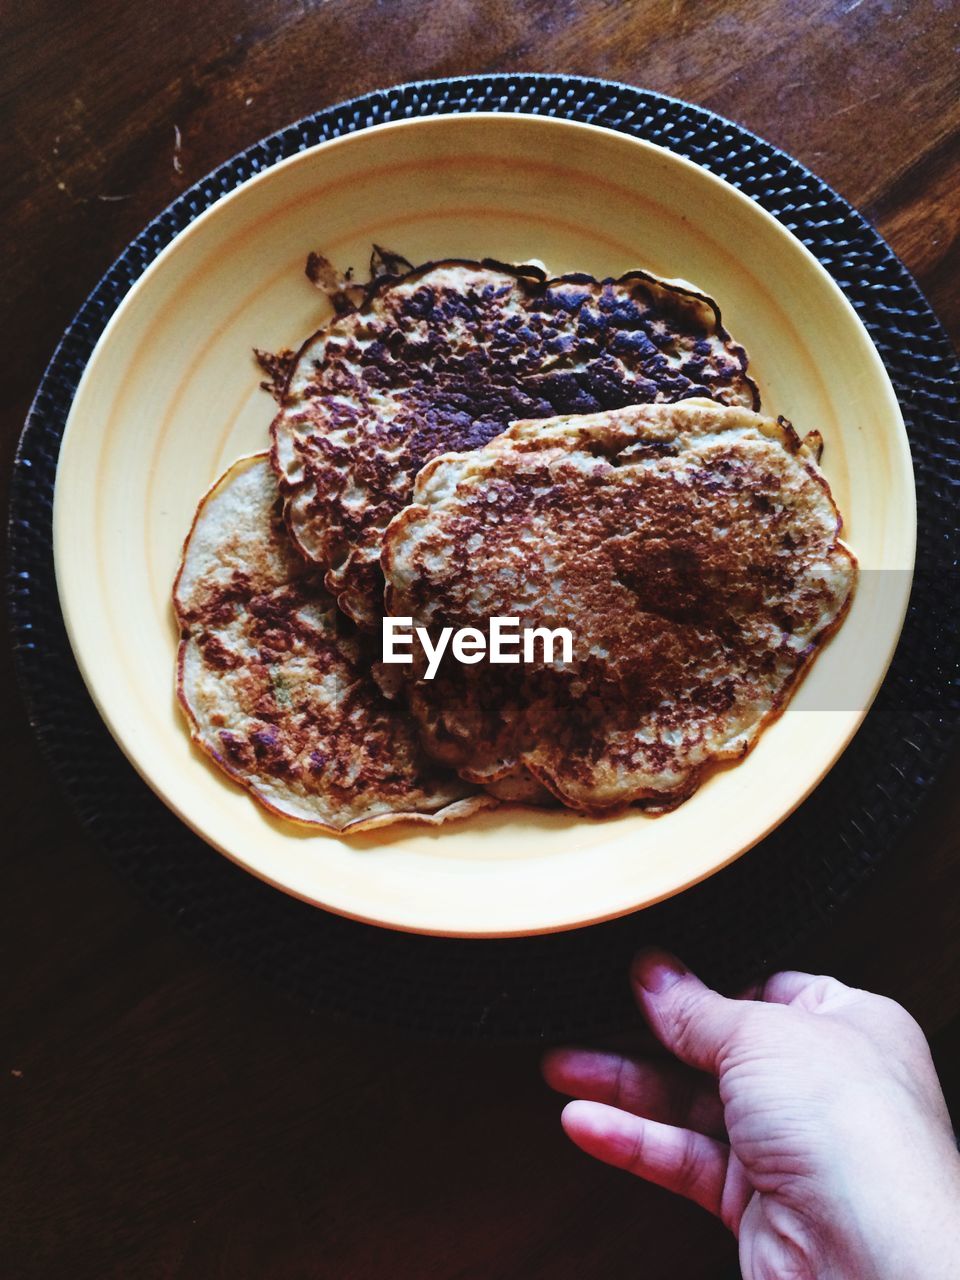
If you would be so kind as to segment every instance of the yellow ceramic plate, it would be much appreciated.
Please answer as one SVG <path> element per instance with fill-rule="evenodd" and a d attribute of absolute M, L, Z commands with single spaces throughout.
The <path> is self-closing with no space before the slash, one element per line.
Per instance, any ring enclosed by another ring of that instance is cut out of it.
<path fill-rule="evenodd" d="M 914 554 L 915 508 L 909 448 L 895 397 L 878 355 L 843 295 L 809 253 L 772 218 L 725 183 L 665 150 L 605 130 L 536 117 L 469 114 L 384 125 L 316 147 L 257 176 L 204 213 L 157 258 L 118 309 L 89 363 L 70 414 L 59 463 L 54 516 L 57 580 L 73 649 L 98 708 L 129 758 L 158 794 L 201 836 L 250 871 L 296 896 L 346 914 L 401 929 L 457 935 L 505 935 L 564 929 L 631 911 L 679 891 L 726 865 L 776 826 L 817 783 L 849 742 L 883 677 L 902 624 Z M 192 747 L 172 691 L 176 634 L 169 596 L 182 544 L 200 495 L 237 456 L 265 448 L 273 405 L 262 391 L 250 349 L 294 347 L 324 319 L 324 303 L 302 274 L 307 251 L 319 248 L 341 266 L 365 267 L 373 241 L 419 260 L 451 256 L 543 261 L 552 273 L 578 269 L 614 276 L 636 266 L 694 282 L 720 301 L 727 326 L 749 351 L 766 410 L 790 417 L 802 433 L 816 425 L 825 437 L 824 467 L 846 521 L 849 540 L 867 573 L 846 623 L 816 663 L 796 700 L 743 764 L 718 774 L 677 811 L 656 819 L 637 812 L 602 821 L 506 809 L 433 832 L 401 827 L 352 840 L 310 833 L 271 818 Z"/>

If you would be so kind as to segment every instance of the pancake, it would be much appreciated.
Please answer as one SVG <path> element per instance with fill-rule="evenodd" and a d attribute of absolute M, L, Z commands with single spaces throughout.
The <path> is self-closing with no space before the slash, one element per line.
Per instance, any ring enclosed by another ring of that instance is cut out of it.
<path fill-rule="evenodd" d="M 540 267 L 456 260 L 429 263 L 398 275 L 409 263 L 377 249 L 371 265 L 376 278 L 365 288 L 340 277 L 326 261 L 312 254 L 308 274 L 332 297 L 337 316 L 304 344 L 293 363 L 272 428 L 272 459 L 286 499 L 288 527 L 304 555 L 324 569 L 327 585 L 343 611 L 365 629 L 377 627 L 382 611 L 381 538 L 388 521 L 410 500 L 414 478 L 425 462 L 442 453 L 480 448 L 515 420 L 606 410 L 629 404 L 707 396 L 724 403 L 759 407 L 758 391 L 746 371 L 747 355 L 725 332 L 715 303 L 689 286 L 664 282 L 640 270 L 603 282 L 578 273 L 548 280 Z"/>
<path fill-rule="evenodd" d="M 357 832 L 403 820 L 437 824 L 496 802 L 427 759 L 418 743 L 415 729 L 398 705 L 387 702 L 372 677 L 371 642 L 339 615 L 315 568 L 302 560 L 290 543 L 283 523 L 277 486 L 266 453 L 239 461 L 216 483 L 201 502 L 188 538 L 174 589 L 174 605 L 182 636 L 179 648 L 177 691 L 196 744 L 273 814 L 331 831 Z"/>
<path fill-rule="evenodd" d="M 839 539 L 841 519 L 813 453 L 784 421 L 694 398 L 677 404 L 629 407 L 602 414 L 519 422 L 480 450 L 437 458 L 419 472 L 412 505 L 396 516 L 385 533 L 383 553 L 387 611 L 428 629 L 434 645 L 442 627 L 475 627 L 486 635 L 491 617 L 514 618 L 522 628 L 568 628 L 573 638 L 571 661 L 548 661 L 539 647 L 532 663 L 461 665 L 449 652 L 431 680 L 418 644 L 406 672 L 409 704 L 429 753 L 471 782 L 514 790 L 523 771 L 568 807 L 596 816 L 636 803 L 663 810 L 685 800 L 718 764 L 742 759 L 786 702 L 818 650 L 844 617 L 856 583 L 856 560 Z"/>

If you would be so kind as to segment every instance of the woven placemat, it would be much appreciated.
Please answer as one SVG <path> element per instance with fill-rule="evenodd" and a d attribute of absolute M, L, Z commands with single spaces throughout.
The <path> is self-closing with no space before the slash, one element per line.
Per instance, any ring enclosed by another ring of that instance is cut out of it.
<path fill-rule="evenodd" d="M 10 593 L 12 623 L 24 693 L 38 738 L 82 821 L 102 844 L 112 862 L 185 929 L 310 1007 L 441 1034 L 553 1038 L 594 1034 L 620 1027 L 634 1018 L 624 978 L 629 956 L 643 942 L 663 941 L 720 986 L 738 984 L 773 963 L 829 917 L 899 840 L 952 747 L 958 716 L 958 626 L 952 595 L 959 549 L 955 512 L 960 489 L 957 357 L 908 272 L 861 216 L 803 166 L 740 127 L 696 106 L 619 84 L 567 76 L 497 75 L 422 82 L 379 91 L 320 112 L 254 145 L 190 189 L 141 233 L 100 282 L 63 336 L 31 409 L 17 457 L 12 489 Z M 104 326 L 134 281 L 173 237 L 220 196 L 271 164 L 319 142 L 378 123 L 417 116 L 479 110 L 546 114 L 607 127 L 669 147 L 738 186 L 798 236 L 832 274 L 864 320 L 891 374 L 906 420 L 915 462 L 919 507 L 919 575 L 897 655 L 883 689 L 855 741 L 810 799 L 769 838 L 726 871 L 666 903 L 614 922 L 560 935 L 515 940 L 463 941 L 404 935 L 348 921 L 288 898 L 238 869 L 183 827 L 126 763 L 87 696 L 67 644 L 55 588 L 51 541 L 52 495 L 60 440 L 79 377 Z"/>

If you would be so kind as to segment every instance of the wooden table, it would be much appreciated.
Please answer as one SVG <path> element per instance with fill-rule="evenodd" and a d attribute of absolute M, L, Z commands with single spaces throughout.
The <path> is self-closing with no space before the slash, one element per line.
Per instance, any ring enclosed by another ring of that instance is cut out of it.
<path fill-rule="evenodd" d="M 112 875 L 59 796 L 32 742 L 4 657 L 2 765 L 6 802 L 0 945 L 0 1256 L 10 1280 L 351 1277 L 695 1279 L 731 1274 L 736 1248 L 702 1211 L 588 1161 L 562 1138 L 557 1102 L 539 1083 L 535 1048 L 429 1044 L 310 1018 L 185 940 Z M 958 16 L 950 2 L 863 0 L 658 0 L 630 5 L 609 0 L 453 3 L 443 0 L 170 0 L 132 5 L 121 0 L 22 0 L 2 17 L 3 167 L 3 441 L 7 468 L 29 400 L 60 333 L 92 285 L 130 238 L 181 190 L 235 152 L 286 122 L 347 96 L 404 79 L 478 71 L 558 70 L 610 77 L 688 98 L 728 115 L 795 154 L 870 216 L 915 274 L 955 338 L 960 333 Z M 895 995 L 925 1023 L 958 1119 L 960 1112 L 960 774 L 955 767 L 908 839 L 854 906 L 793 961 Z"/>

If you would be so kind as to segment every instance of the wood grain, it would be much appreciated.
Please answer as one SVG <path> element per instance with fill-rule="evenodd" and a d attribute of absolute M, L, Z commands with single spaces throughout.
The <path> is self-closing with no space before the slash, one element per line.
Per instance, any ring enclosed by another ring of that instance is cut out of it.
<path fill-rule="evenodd" d="M 185 940 L 115 879 L 66 807 L 31 740 L 3 654 L 0 746 L 9 803 L 2 851 L 3 929 L 0 933 L 0 1253 L 8 1276 L 49 1280 L 365 1277 L 632 1278 L 682 1280 L 734 1274 L 735 1246 L 700 1210 L 588 1162 L 561 1137 L 557 1102 L 538 1082 L 535 1049 L 432 1044 L 307 1017 Z M 958 8 L 948 0 L 737 0 L 565 1 L 435 0 L 173 0 L 142 6 L 114 0 L 24 0 L 0 16 L 3 187 L 0 202 L 7 236 L 1 260 L 4 485 L 25 408 L 61 332 L 86 294 L 123 246 L 180 191 L 241 148 L 293 119 L 345 97 L 406 79 L 481 71 L 566 71 L 614 78 L 688 98 L 728 115 L 796 155 L 875 221 L 924 287 L 955 340 L 960 333 Z M 854 905 L 791 961 L 890 993 L 907 1004 L 929 1029 L 951 1102 L 960 1112 L 960 803 L 954 766 L 907 840 Z"/>

